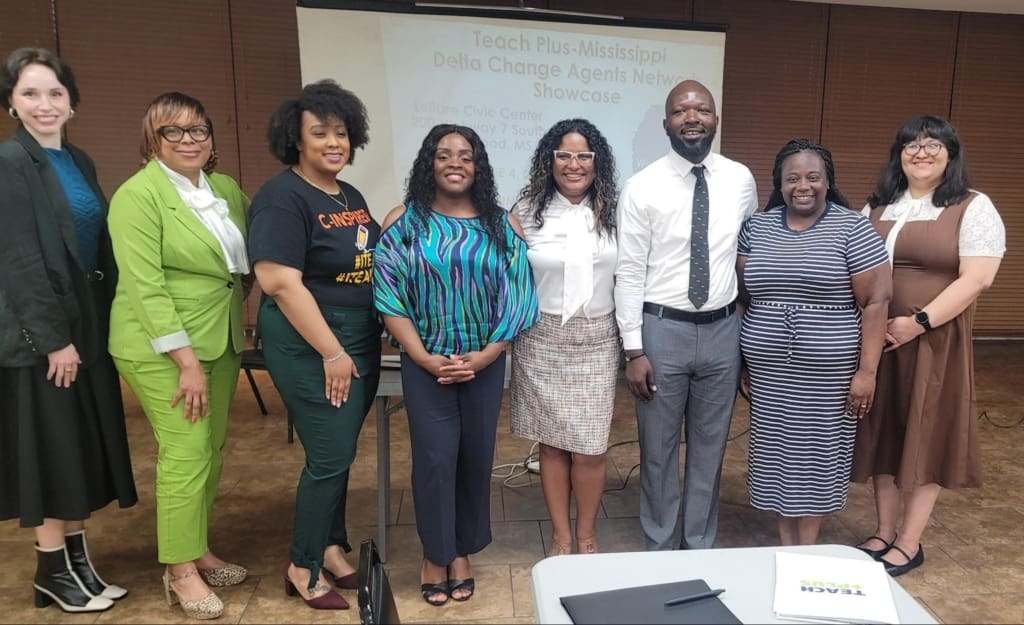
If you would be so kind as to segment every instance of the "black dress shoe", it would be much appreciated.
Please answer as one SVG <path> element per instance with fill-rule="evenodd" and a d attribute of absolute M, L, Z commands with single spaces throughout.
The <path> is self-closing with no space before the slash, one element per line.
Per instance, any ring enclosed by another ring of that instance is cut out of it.
<path fill-rule="evenodd" d="M 895 536 L 892 542 L 888 542 L 876 535 L 875 536 L 871 536 L 863 541 L 862 544 L 870 541 L 873 539 L 881 542 L 886 546 L 877 550 L 870 549 L 860 546 L 855 547 L 865 553 L 875 560 L 881 560 L 882 556 L 891 549 L 896 539 Z"/>
<path fill-rule="evenodd" d="M 924 561 L 923 546 L 919 544 L 918 552 L 912 558 L 901 548 L 893 544 L 890 549 L 898 551 L 909 561 L 904 564 L 896 565 L 884 560 L 880 560 L 884 565 L 886 572 L 893 577 L 898 577 L 922 565 Z"/>

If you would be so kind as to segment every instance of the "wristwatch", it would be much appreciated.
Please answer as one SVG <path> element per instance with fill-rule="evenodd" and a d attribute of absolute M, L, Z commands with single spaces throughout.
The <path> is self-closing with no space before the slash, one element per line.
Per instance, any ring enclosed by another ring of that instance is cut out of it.
<path fill-rule="evenodd" d="M 647 356 L 642 350 L 640 352 L 632 356 L 625 352 L 623 357 L 625 362 L 628 363 L 632 361 Z"/>
<path fill-rule="evenodd" d="M 924 331 L 928 331 L 932 330 L 928 314 L 922 310 L 914 313 L 914 320 L 926 330 Z"/>

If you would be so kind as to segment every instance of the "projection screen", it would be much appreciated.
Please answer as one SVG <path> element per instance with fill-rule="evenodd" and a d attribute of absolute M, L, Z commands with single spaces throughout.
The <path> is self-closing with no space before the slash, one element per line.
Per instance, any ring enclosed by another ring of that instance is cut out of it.
<path fill-rule="evenodd" d="M 592 121 L 611 142 L 621 181 L 668 151 L 669 145 L 662 126 L 665 98 L 674 85 L 689 77 L 703 82 L 715 97 L 721 117 L 725 33 L 718 26 L 696 31 L 671 24 L 521 10 L 496 12 L 445 8 L 381 6 L 346 2 L 299 2 L 328 8 L 297 7 L 302 84 L 331 77 L 360 97 L 370 112 L 370 142 L 340 174 L 364 194 L 378 221 L 403 199 L 405 180 L 423 138 L 436 123 L 456 123 L 472 127 L 483 139 L 494 170 L 503 206 L 509 207 L 528 178 L 530 159 L 540 137 L 557 121 L 578 116 Z"/>

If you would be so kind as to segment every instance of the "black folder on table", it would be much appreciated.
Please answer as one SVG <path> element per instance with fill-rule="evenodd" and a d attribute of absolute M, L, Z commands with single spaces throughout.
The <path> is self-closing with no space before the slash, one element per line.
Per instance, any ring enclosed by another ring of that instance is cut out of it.
<path fill-rule="evenodd" d="M 711 597 L 673 606 L 664 606 L 665 601 L 711 589 L 702 578 L 662 584 L 625 588 L 561 597 L 561 603 L 575 624 L 651 623 L 656 624 L 685 624 L 692 623 L 715 624 L 740 624 L 741 622 L 718 597 Z"/>

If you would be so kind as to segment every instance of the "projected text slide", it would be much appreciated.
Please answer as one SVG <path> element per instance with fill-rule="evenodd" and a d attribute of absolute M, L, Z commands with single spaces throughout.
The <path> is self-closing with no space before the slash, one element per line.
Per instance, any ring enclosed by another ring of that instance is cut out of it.
<path fill-rule="evenodd" d="M 371 116 L 371 143 L 354 167 L 341 174 L 365 193 L 377 217 L 401 200 L 404 180 L 423 138 L 435 123 L 457 123 L 475 128 L 486 144 L 504 205 L 509 206 L 527 180 L 530 159 L 540 137 L 559 119 L 586 117 L 605 134 L 613 148 L 622 180 L 669 150 L 662 126 L 665 96 L 681 80 L 695 77 L 720 96 L 724 43 L 723 33 L 513 20 L 299 8 L 300 42 L 304 83 L 329 76 L 364 99 Z M 338 41 L 348 41 L 342 53 L 337 48 Z"/>

